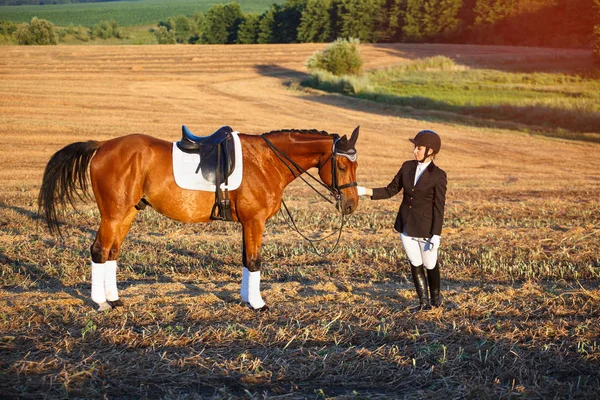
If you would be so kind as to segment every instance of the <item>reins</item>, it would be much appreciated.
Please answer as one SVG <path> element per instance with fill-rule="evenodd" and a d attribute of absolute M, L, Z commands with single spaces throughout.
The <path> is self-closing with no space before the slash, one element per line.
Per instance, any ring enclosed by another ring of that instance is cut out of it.
<path fill-rule="evenodd" d="M 295 231 L 304 239 L 309 242 L 312 248 L 312 252 L 318 256 L 324 258 L 336 250 L 340 240 L 343 228 L 346 222 L 343 213 L 341 213 L 341 222 L 339 228 L 336 228 L 336 230 L 330 234 L 324 237 L 317 239 L 312 239 L 303 234 L 297 226 L 284 200 L 282 198 L 282 204 L 287 214 L 287 219 L 285 215 L 280 207 L 280 213 L 285 221 L 291 229 Z M 317 243 L 325 240 L 331 237 L 337 233 L 338 236 L 335 243 L 331 249 L 327 251 L 321 252 L 318 250 L 314 243 Z"/>
<path fill-rule="evenodd" d="M 269 140 L 264 135 L 260 135 L 274 153 L 290 171 L 295 178 L 300 178 L 314 191 L 331 204 L 338 204 L 341 199 L 341 189 L 349 187 L 356 186 L 357 182 L 354 182 L 338 186 L 337 182 L 336 163 L 336 145 L 338 138 L 334 142 L 333 149 L 331 155 L 320 164 L 318 168 L 322 167 L 331 157 L 332 161 L 332 185 L 330 186 L 321 181 L 299 165 L 285 153 L 278 148 Z M 283 218 L 291 229 L 297 232 L 301 237 L 309 242 L 312 248 L 313 253 L 324 258 L 337 249 L 345 221 L 344 215 L 340 209 L 341 219 L 340 226 L 332 233 L 324 237 L 317 239 L 311 239 L 301 232 L 293 218 L 284 200 L 282 199 L 283 209 L 280 207 L 280 212 Z M 336 200 L 335 203 L 325 196 L 305 179 L 302 175 L 306 173 L 311 178 L 329 191 L 330 195 L 334 196 Z M 321 253 L 314 244 L 325 240 L 337 234 L 337 240 L 331 249 Z M 285 208 L 287 215 L 287 220 L 282 210 Z"/>
<path fill-rule="evenodd" d="M 338 196 L 342 195 L 311 174 L 306 170 L 300 166 L 286 154 L 278 148 L 269 140 L 264 135 L 260 135 L 274 153 L 284 164 L 290 171 L 295 178 L 300 178 L 312 189 L 323 198 L 331 204 L 335 203 L 321 193 L 301 175 L 306 174 L 311 178 L 329 191 L 332 196 L 339 200 Z M 296 170 L 295 172 L 292 168 L 292 165 Z M 289 164 L 285 162 L 289 162 Z"/>

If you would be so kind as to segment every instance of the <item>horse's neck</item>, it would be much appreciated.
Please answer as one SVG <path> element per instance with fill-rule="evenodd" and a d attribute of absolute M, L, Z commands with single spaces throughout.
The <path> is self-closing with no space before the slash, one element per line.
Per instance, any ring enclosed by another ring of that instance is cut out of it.
<path fill-rule="evenodd" d="M 333 145 L 333 139 L 330 135 L 314 133 L 290 132 L 286 132 L 272 135 L 268 137 L 277 148 L 302 168 L 306 170 L 317 166 L 331 153 Z"/>

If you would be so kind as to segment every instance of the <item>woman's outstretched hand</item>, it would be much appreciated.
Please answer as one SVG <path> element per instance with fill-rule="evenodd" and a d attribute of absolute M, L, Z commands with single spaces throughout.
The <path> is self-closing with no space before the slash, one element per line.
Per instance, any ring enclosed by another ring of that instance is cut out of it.
<path fill-rule="evenodd" d="M 373 191 L 371 188 L 367 188 L 362 186 L 357 186 L 358 197 L 359 196 L 369 196 L 369 197 L 373 195 Z"/>

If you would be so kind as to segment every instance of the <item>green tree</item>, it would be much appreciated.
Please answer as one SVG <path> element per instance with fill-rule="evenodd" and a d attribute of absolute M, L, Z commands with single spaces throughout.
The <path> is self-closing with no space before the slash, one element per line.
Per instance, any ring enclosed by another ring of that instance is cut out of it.
<path fill-rule="evenodd" d="M 600 24 L 599 24 L 594 27 L 593 38 L 592 47 L 593 45 L 593 55 L 595 63 L 600 64 Z"/>
<path fill-rule="evenodd" d="M 517 12 L 519 0 L 477 0 L 474 8 L 475 18 L 475 26 L 490 25 L 502 20 L 512 13 Z"/>
<path fill-rule="evenodd" d="M 331 0 L 309 0 L 304 10 L 302 11 L 300 24 L 298 28 L 298 35 L 297 37 L 300 42 L 329 42 L 333 40 L 332 17 L 333 5 Z"/>
<path fill-rule="evenodd" d="M 153 31 L 153 33 L 157 40 L 158 44 L 174 44 L 178 41 L 176 41 L 175 33 L 173 30 L 169 30 L 166 26 L 159 26 L 158 28 Z"/>
<path fill-rule="evenodd" d="M 596 63 L 600 64 L 600 0 L 595 0 L 595 20 L 596 24 L 594 27 L 592 40 L 593 56 Z"/>
<path fill-rule="evenodd" d="M 243 44 L 253 44 L 257 43 L 259 31 L 259 26 L 260 18 L 258 14 L 254 13 L 250 13 L 245 15 L 244 19 L 240 25 L 238 31 L 238 43 Z"/>
<path fill-rule="evenodd" d="M 257 39 L 257 43 L 263 44 L 270 43 L 274 43 L 275 14 L 275 4 L 271 8 L 261 15 L 259 22 L 259 30 Z"/>
<path fill-rule="evenodd" d="M 201 42 L 209 44 L 230 44 L 238 42 L 238 31 L 239 25 L 243 22 L 244 16 L 239 3 L 230 3 L 228 4 L 217 4 L 211 7 L 206 13 L 204 23 L 201 29 Z"/>
<path fill-rule="evenodd" d="M 25 23 L 19 24 L 15 32 L 15 36 L 18 44 L 23 45 L 57 45 L 57 37 L 52 22 L 34 17 L 29 24 Z"/>
<path fill-rule="evenodd" d="M 403 33 L 402 29 L 405 24 L 405 17 L 407 0 L 387 0 L 385 6 L 385 12 L 384 23 L 377 32 L 378 40 L 385 42 L 400 42 L 403 38 Z"/>
<path fill-rule="evenodd" d="M 473 10 L 474 18 L 472 38 L 476 42 L 483 43 L 521 45 L 563 47 L 589 47 L 594 24 L 594 0 L 477 0 Z"/>
<path fill-rule="evenodd" d="M 458 13 L 462 4 L 462 0 L 408 0 L 405 17 L 405 24 L 403 28 L 404 38 L 409 41 L 422 41 L 433 40 L 438 41 L 451 34 L 455 33 L 459 25 Z"/>
<path fill-rule="evenodd" d="M 564 5 L 564 16 L 558 20 L 562 22 L 561 30 L 563 31 L 557 34 L 567 39 L 563 44 L 568 47 L 588 47 L 593 39 L 591 34 L 594 30 L 595 24 L 600 24 L 600 15 L 589 10 L 596 10 L 596 0 L 560 0 L 559 5 Z"/>
<path fill-rule="evenodd" d="M 169 19 L 169 24 L 174 32 L 175 38 L 177 43 L 189 43 L 191 38 L 197 33 L 197 28 L 193 20 L 189 18 L 184 15 L 179 15 Z"/>
<path fill-rule="evenodd" d="M 191 18 L 192 23 L 195 28 L 194 33 L 189 40 L 190 43 L 201 43 L 202 34 L 202 30 L 205 25 L 205 16 L 203 12 L 196 12 Z"/>
<path fill-rule="evenodd" d="M 306 6 L 306 0 L 289 0 L 282 4 L 273 4 L 261 17 L 259 25 L 259 31 L 258 43 L 296 43 L 298 40 L 298 28 L 301 22 L 302 13 Z"/>
<path fill-rule="evenodd" d="M 385 18 L 385 0 L 340 0 L 339 5 L 338 16 L 341 23 L 340 35 L 343 37 L 352 37 L 357 38 L 363 42 L 377 42 L 379 39 L 380 27 L 384 24 Z"/>

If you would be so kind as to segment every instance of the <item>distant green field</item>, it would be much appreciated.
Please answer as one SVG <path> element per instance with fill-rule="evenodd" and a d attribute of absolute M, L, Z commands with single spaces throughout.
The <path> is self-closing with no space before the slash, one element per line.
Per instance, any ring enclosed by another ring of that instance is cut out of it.
<path fill-rule="evenodd" d="M 132 1 L 54 5 L 32 6 L 0 6 L 0 20 L 19 22 L 28 22 L 34 17 L 48 20 L 58 26 L 67 26 L 71 24 L 75 26 L 91 26 L 103 20 L 115 20 L 121 26 L 135 26 L 156 24 L 160 21 L 176 15 L 192 15 L 198 11 L 205 11 L 215 4 L 226 4 L 233 1 L 203 0 L 138 0 Z M 237 0 L 244 12 L 264 12 L 271 4 L 284 2 L 281 0 Z"/>
<path fill-rule="evenodd" d="M 339 77 L 322 71 L 314 71 L 312 77 L 303 83 L 308 86 L 383 103 L 410 107 L 414 110 L 442 111 L 438 118 L 474 124 L 478 126 L 503 126 L 497 122 L 519 123 L 522 130 L 543 131 L 548 135 L 581 140 L 600 142 L 600 80 L 592 77 L 558 73 L 522 73 L 464 67 L 443 56 L 413 60 L 407 64 L 381 70 L 370 71 L 360 77 L 350 76 Z"/>

